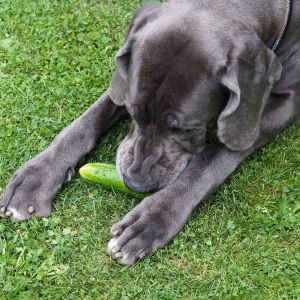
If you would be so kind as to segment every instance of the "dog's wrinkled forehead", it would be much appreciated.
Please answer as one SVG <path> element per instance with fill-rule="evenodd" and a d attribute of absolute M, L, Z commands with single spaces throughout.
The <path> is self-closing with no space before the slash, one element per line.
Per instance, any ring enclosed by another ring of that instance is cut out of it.
<path fill-rule="evenodd" d="M 128 71 L 127 84 L 127 95 L 125 103 L 133 118 L 138 117 L 146 122 L 153 118 L 165 113 L 170 109 L 181 112 L 187 109 L 195 110 L 191 107 L 192 103 L 186 103 L 194 93 L 205 95 L 207 90 L 206 86 L 208 75 L 208 61 L 204 55 L 196 55 L 196 46 L 193 40 L 182 28 L 171 26 L 166 26 L 163 30 L 159 30 L 161 23 L 156 26 L 146 27 L 133 44 L 132 47 L 130 66 Z M 202 92 L 198 90 L 202 88 Z M 192 102 L 196 105 L 196 101 Z"/>

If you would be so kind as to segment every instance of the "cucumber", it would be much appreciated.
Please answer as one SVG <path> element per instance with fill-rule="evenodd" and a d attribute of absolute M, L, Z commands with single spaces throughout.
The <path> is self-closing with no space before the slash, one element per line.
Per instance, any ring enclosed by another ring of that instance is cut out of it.
<path fill-rule="evenodd" d="M 82 178 L 90 182 L 97 183 L 101 185 L 106 188 L 111 188 L 118 191 L 128 194 L 137 198 L 144 198 L 151 194 L 147 193 L 138 193 L 128 188 L 124 183 L 119 177 L 117 173 L 115 165 L 102 163 L 89 163 L 80 168 L 79 172 Z"/>

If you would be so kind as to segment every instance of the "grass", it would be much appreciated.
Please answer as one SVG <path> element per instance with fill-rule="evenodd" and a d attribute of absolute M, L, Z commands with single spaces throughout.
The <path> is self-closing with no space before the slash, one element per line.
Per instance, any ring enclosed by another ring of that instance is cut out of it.
<path fill-rule="evenodd" d="M 110 259 L 106 253 L 110 226 L 137 204 L 136 200 L 85 183 L 77 176 L 74 181 L 66 185 L 55 201 L 50 219 L 35 219 L 22 223 L 15 223 L 5 220 L 0 220 L 0 299 L 300 299 L 300 169 L 300 125 L 294 125 L 265 148 L 257 152 L 235 172 L 209 201 L 195 211 L 189 223 L 170 245 L 133 267 L 122 267 Z M 88 108 L 107 87 L 114 68 L 114 55 L 122 43 L 126 27 L 135 9 L 143 1 L 111 0 L 60 0 L 0 0 L 0 193 L 3 192 L 8 180 L 16 168 L 46 147 L 58 132 Z M 114 162 L 117 145 L 126 134 L 128 123 L 124 123 L 103 138 L 98 148 L 88 157 L 88 161 Z"/>

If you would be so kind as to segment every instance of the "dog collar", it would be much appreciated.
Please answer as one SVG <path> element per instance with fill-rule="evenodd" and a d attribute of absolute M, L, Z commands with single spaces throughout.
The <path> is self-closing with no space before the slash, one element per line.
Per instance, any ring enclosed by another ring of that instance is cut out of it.
<path fill-rule="evenodd" d="M 286 12 L 283 29 L 282 30 L 280 34 L 276 39 L 272 47 L 272 50 L 275 52 L 279 47 L 288 29 L 291 19 L 293 8 L 293 0 L 286 0 Z"/>

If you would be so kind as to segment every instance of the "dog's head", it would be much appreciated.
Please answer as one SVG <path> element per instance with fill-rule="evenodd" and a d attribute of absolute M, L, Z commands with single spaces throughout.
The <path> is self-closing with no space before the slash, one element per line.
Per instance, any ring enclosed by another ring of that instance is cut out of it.
<path fill-rule="evenodd" d="M 200 13 L 182 2 L 178 2 L 176 5 L 152 3 L 144 5 L 137 13 L 130 26 L 128 35 L 124 46 L 116 56 L 117 69 L 111 82 L 110 95 L 115 104 L 126 107 L 133 121 L 133 128 L 118 149 L 117 164 L 119 173 L 130 188 L 140 192 L 153 191 L 162 188 L 176 180 L 194 155 L 202 151 L 205 146 L 207 128 L 210 121 L 216 118 L 218 127 L 217 134 L 220 141 L 233 151 L 243 151 L 251 147 L 258 136 L 261 118 L 266 102 L 274 83 L 278 80 L 281 73 L 281 64 L 273 52 L 266 47 L 256 34 L 246 29 L 234 28 L 223 28 L 226 26 L 204 11 Z"/>

